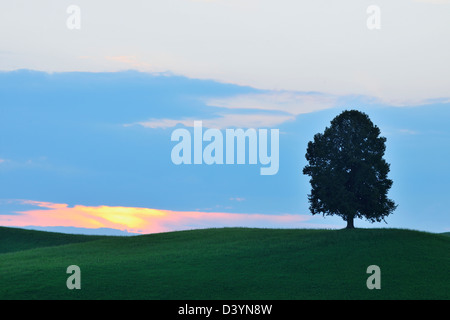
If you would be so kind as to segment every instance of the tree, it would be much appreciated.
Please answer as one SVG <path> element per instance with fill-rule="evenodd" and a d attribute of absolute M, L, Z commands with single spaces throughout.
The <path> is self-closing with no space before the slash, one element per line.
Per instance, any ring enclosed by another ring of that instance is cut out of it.
<path fill-rule="evenodd" d="M 393 212 L 397 206 L 392 200 L 388 199 L 387 194 L 393 183 L 387 176 L 390 170 L 390 166 L 383 158 L 385 151 L 386 137 L 380 137 L 380 129 L 372 123 L 368 115 L 356 110 L 352 110 L 343 112 L 331 121 L 331 126 L 326 128 L 323 134 L 319 132 L 314 136 L 314 140 L 308 143 L 306 158 L 309 163 L 303 170 L 303 174 L 310 176 L 311 192 L 308 196 L 311 214 L 337 215 L 347 222 L 347 228 L 354 228 L 354 218 L 365 218 L 371 222 L 385 221 L 384 218 Z"/>

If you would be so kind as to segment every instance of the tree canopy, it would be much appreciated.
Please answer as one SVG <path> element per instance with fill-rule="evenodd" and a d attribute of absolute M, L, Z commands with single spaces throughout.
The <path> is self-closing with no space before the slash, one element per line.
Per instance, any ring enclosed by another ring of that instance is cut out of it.
<path fill-rule="evenodd" d="M 384 159 L 386 137 L 380 137 L 380 129 L 374 125 L 367 114 L 356 110 L 342 112 L 331 121 L 331 126 L 326 128 L 324 133 L 318 133 L 314 136 L 314 140 L 308 143 L 306 158 L 309 164 L 304 167 L 303 174 L 310 176 L 311 192 L 308 196 L 311 214 L 337 215 L 347 222 L 347 228 L 354 228 L 354 218 L 365 218 L 371 222 L 379 222 L 394 211 L 397 205 L 386 195 L 394 182 L 387 177 L 391 167 Z"/>

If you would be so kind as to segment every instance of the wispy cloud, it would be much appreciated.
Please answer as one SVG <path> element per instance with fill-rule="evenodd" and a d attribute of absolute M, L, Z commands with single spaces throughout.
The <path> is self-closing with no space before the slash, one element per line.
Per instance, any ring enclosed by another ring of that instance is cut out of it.
<path fill-rule="evenodd" d="M 398 132 L 402 134 L 411 135 L 416 135 L 420 132 L 414 130 L 408 129 L 399 129 Z"/>
<path fill-rule="evenodd" d="M 382 99 L 372 98 L 367 98 L 367 101 L 371 101 L 374 103 L 379 102 L 387 106 L 394 107 L 419 107 L 428 105 L 439 104 L 446 104 L 450 103 L 450 98 L 435 98 L 431 99 L 427 98 L 402 98 L 400 99 L 387 97 Z"/>
<path fill-rule="evenodd" d="M 250 128 L 273 127 L 280 125 L 288 121 L 293 121 L 297 115 L 308 113 L 335 107 L 338 100 L 337 96 L 315 93 L 310 93 L 288 92 L 284 91 L 282 92 L 272 92 L 256 94 L 247 94 L 234 96 L 223 98 L 209 98 L 205 100 L 205 104 L 211 107 L 222 108 L 226 111 L 234 110 L 236 112 L 230 113 L 223 112 L 214 117 L 205 119 L 200 118 L 174 119 L 167 118 L 159 119 L 152 119 L 124 125 L 126 126 L 139 125 L 148 128 L 170 128 L 180 124 L 188 127 L 192 127 L 195 120 L 203 120 L 203 127 L 223 129 L 231 127 Z"/>
<path fill-rule="evenodd" d="M 233 127 L 244 128 L 252 128 L 273 127 L 281 124 L 287 121 L 294 120 L 296 119 L 293 115 L 279 114 L 261 114 L 257 113 L 255 114 L 223 114 L 216 118 L 203 119 L 199 118 L 177 119 L 170 119 L 166 118 L 162 119 L 149 119 L 148 121 L 144 121 L 123 125 L 127 127 L 137 125 L 153 129 L 160 128 L 164 129 L 174 127 L 179 124 L 181 124 L 187 127 L 194 127 L 194 121 L 202 120 L 204 126 L 202 127 L 222 129 Z"/>
<path fill-rule="evenodd" d="M 107 206 L 92 206 L 76 205 L 71 207 L 67 204 L 25 200 L 18 200 L 21 204 L 35 206 L 35 209 L 19 211 L 14 215 L 0 215 L 0 225 L 20 227 L 31 226 L 44 226 L 51 227 L 60 226 L 84 228 L 110 228 L 135 233 L 154 233 L 180 230 L 219 227 L 258 227 L 287 228 L 324 227 L 324 225 L 313 223 L 313 216 L 307 215 L 287 214 L 277 215 L 213 212 L 187 211 L 178 211 L 133 207 Z"/>
<path fill-rule="evenodd" d="M 206 100 L 206 104 L 210 106 L 220 107 L 230 109 L 246 109 L 267 110 L 284 112 L 295 116 L 301 114 L 309 113 L 334 107 L 337 101 L 337 96 L 315 93 L 306 93 L 283 91 L 279 92 L 273 92 L 257 94 L 248 94 L 235 96 L 224 98 L 214 98 Z"/>
<path fill-rule="evenodd" d="M 123 125 L 127 127 L 138 125 L 147 128 L 155 129 L 158 128 L 166 129 L 167 128 L 171 128 L 176 126 L 179 124 L 181 124 L 185 126 L 193 126 L 193 121 L 196 121 L 193 119 L 156 119 L 153 118 L 146 121 L 142 121 Z"/>

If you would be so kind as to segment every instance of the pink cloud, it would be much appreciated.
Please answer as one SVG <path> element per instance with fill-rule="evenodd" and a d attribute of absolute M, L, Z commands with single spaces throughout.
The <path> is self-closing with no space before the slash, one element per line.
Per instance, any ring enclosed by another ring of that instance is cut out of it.
<path fill-rule="evenodd" d="M 70 207 L 66 204 L 25 200 L 19 200 L 20 204 L 37 206 L 36 209 L 17 211 L 15 215 L 0 215 L 0 225 L 21 227 L 30 226 L 68 226 L 86 228 L 111 228 L 136 233 L 155 233 L 179 230 L 209 228 L 214 227 L 251 227 L 274 228 L 288 228 L 325 227 L 324 225 L 312 223 L 313 216 L 307 215 L 288 214 L 278 215 L 215 212 L 163 210 L 149 208 L 110 206 L 89 206 L 77 205 Z"/>

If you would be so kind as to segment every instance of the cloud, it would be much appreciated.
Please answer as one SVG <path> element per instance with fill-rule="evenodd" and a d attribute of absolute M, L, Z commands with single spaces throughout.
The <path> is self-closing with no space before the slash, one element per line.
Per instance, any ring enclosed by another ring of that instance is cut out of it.
<path fill-rule="evenodd" d="M 293 121 L 297 115 L 308 113 L 335 107 L 338 100 L 337 96 L 315 93 L 283 92 L 267 92 L 269 93 L 251 94 L 246 94 L 223 98 L 210 98 L 205 100 L 206 106 L 221 108 L 238 112 L 248 112 L 246 113 L 221 113 L 217 117 L 204 119 L 198 118 L 176 119 L 165 118 L 161 119 L 151 119 L 130 124 L 125 124 L 125 126 L 139 125 L 148 128 L 162 128 L 164 129 L 174 127 L 179 124 L 189 127 L 193 127 L 193 122 L 199 120 L 203 120 L 203 127 L 223 129 L 231 127 L 248 128 L 274 127 L 289 121 Z"/>
<path fill-rule="evenodd" d="M 245 198 L 241 197 L 232 197 L 231 196 L 230 201 L 236 201 L 240 202 L 245 201 Z"/>
<path fill-rule="evenodd" d="M 143 70 L 148 70 L 151 66 L 150 64 L 140 61 L 133 55 L 129 55 L 127 56 L 108 56 L 107 55 L 106 60 L 117 62 L 124 64 L 131 68 L 135 68 Z"/>
<path fill-rule="evenodd" d="M 201 119 L 201 117 L 184 119 L 150 119 L 147 121 L 143 121 L 130 124 L 125 124 L 126 127 L 137 125 L 147 128 L 155 129 L 160 128 L 165 129 L 174 127 L 181 124 L 187 127 L 194 127 L 194 121 L 201 121 L 203 122 L 202 126 L 208 128 L 224 129 L 232 127 L 243 128 L 265 128 L 277 126 L 287 121 L 295 120 L 294 115 L 278 114 L 275 115 L 271 114 L 256 114 L 223 114 L 216 118 Z"/>
<path fill-rule="evenodd" d="M 382 26 L 381 33 L 368 31 L 366 24 L 368 3 L 354 0 L 343 3 L 336 1 L 325 6 L 321 1 L 305 1 L 207 0 L 140 1 L 139 5 L 131 6 L 124 2 L 100 0 L 82 6 L 82 29 L 69 34 L 64 22 L 64 10 L 55 5 L 55 1 L 45 0 L 28 8 L 34 13 L 21 20 L 24 6 L 3 0 L 0 5 L 2 16 L 0 27 L 5 30 L 20 23 L 20 28 L 13 28 L 12 32 L 1 35 L 3 52 L 15 52 L 7 59 L 0 59 L 0 70 L 11 70 L 25 68 L 49 71 L 118 71 L 124 66 L 144 71 L 155 68 L 197 79 L 215 79 L 223 82 L 248 85 L 262 89 L 302 90 L 377 96 L 394 100 L 447 97 L 450 80 L 448 58 L 450 50 L 448 39 L 449 27 L 449 10 L 441 10 L 450 0 L 416 0 L 415 5 L 410 1 L 380 1 Z M 85 12 L 99 19 L 86 19 Z M 80 59 L 80 57 L 96 57 L 93 59 Z M 107 7 L 109 14 L 101 14 Z M 41 42 L 34 41 L 41 36 Z"/>
<path fill-rule="evenodd" d="M 193 121 L 196 121 L 193 119 L 149 119 L 148 121 L 134 122 L 136 123 L 126 124 L 123 126 L 128 127 L 138 125 L 147 128 L 155 129 L 158 128 L 166 129 L 167 128 L 171 128 L 176 126 L 179 124 L 181 124 L 185 126 L 193 126 Z"/>
<path fill-rule="evenodd" d="M 412 0 L 415 2 L 427 3 L 436 4 L 450 4 L 450 0 Z"/>
<path fill-rule="evenodd" d="M 145 234 L 180 230 L 219 227 L 250 227 L 283 228 L 324 227 L 324 225 L 311 223 L 313 217 L 309 215 L 288 214 L 276 215 L 215 212 L 187 211 L 177 211 L 135 207 L 105 206 L 92 206 L 76 205 L 71 208 L 68 204 L 26 200 L 16 200 L 21 204 L 34 206 L 35 208 L 16 212 L 16 215 L 0 215 L 0 225 L 6 226 L 23 227 L 30 226 L 53 227 L 100 228 L 110 228 L 135 233 Z"/>
<path fill-rule="evenodd" d="M 399 129 L 398 132 L 402 134 L 411 135 L 416 135 L 420 132 L 414 130 L 406 129 Z"/>
<path fill-rule="evenodd" d="M 375 103 L 378 102 L 387 106 L 394 107 L 417 107 L 429 105 L 440 104 L 446 104 L 450 103 L 450 98 L 436 98 L 430 99 L 426 98 L 426 99 L 418 97 L 419 98 L 404 98 L 400 99 L 392 98 L 387 98 L 381 99 L 366 97 L 367 100 Z"/>
<path fill-rule="evenodd" d="M 224 98 L 214 98 L 206 100 L 206 104 L 210 106 L 220 107 L 230 109 L 246 109 L 267 110 L 284 112 L 295 116 L 301 114 L 309 113 L 334 107 L 337 101 L 337 97 L 335 96 L 316 93 L 306 93 L 283 91 L 278 92 L 273 92 L 257 94 L 247 94 Z"/>

